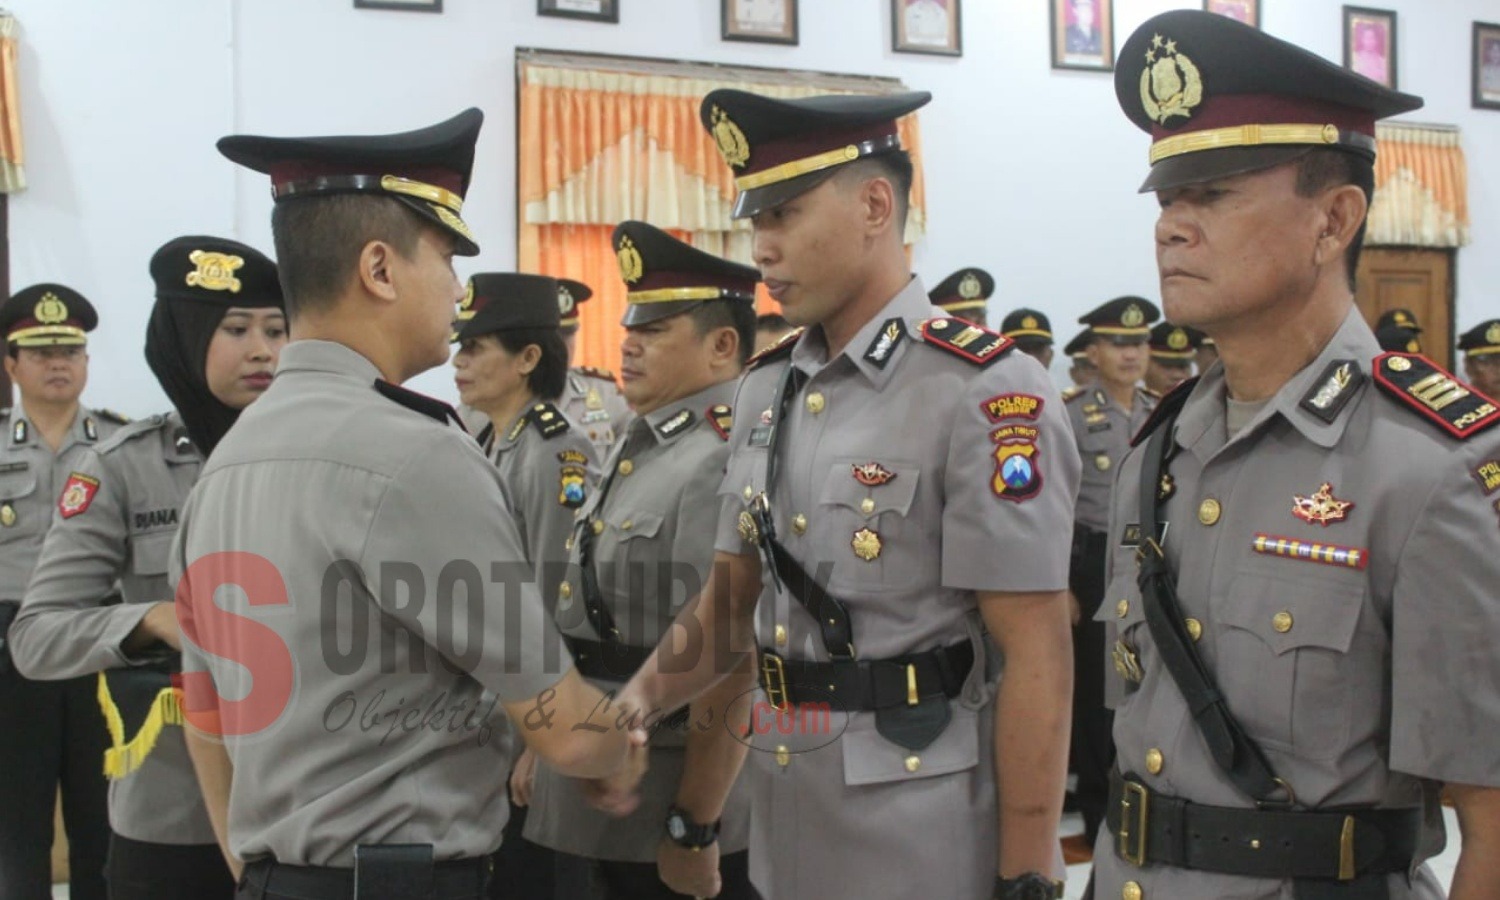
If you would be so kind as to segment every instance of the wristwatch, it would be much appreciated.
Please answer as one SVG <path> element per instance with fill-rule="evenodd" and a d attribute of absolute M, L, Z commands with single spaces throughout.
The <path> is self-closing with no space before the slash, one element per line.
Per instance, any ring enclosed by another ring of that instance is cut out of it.
<path fill-rule="evenodd" d="M 687 849 L 700 850 L 709 846 L 716 842 L 720 831 L 721 821 L 717 820 L 710 824 L 703 825 L 695 823 L 687 812 L 674 805 L 668 811 L 665 821 L 665 827 L 668 837 L 676 844 Z"/>
<path fill-rule="evenodd" d="M 1064 882 L 1050 879 L 1036 872 L 1029 872 L 1010 879 L 997 877 L 993 896 L 995 900 L 1060 900 L 1063 896 Z"/>

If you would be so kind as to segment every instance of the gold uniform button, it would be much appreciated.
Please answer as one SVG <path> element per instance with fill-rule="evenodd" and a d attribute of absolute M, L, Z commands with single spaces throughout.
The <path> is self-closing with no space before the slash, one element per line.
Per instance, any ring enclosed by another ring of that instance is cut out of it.
<path fill-rule="evenodd" d="M 617 468 L 618 473 L 622 476 L 628 476 L 632 474 L 634 469 L 633 460 L 626 459 L 621 461 L 618 465 Z"/>
<path fill-rule="evenodd" d="M 1125 599 L 1122 599 L 1117 603 L 1116 610 L 1118 618 L 1123 618 L 1127 616 L 1130 608 L 1129 601 Z"/>
<path fill-rule="evenodd" d="M 1199 620 L 1191 618 L 1186 618 L 1185 623 L 1187 631 L 1192 640 L 1196 643 L 1201 637 L 1203 629 L 1202 623 Z"/>
<path fill-rule="evenodd" d="M 863 514 L 869 515 L 875 511 L 875 501 L 871 498 L 865 498 L 861 503 L 860 508 Z"/>
<path fill-rule="evenodd" d="M 621 530 L 625 531 L 629 531 L 633 529 L 633 520 L 629 519 L 625 519 L 620 525 Z"/>
<path fill-rule="evenodd" d="M 602 520 L 594 520 L 591 527 L 594 534 L 599 536 L 604 531 L 605 526 Z"/>
<path fill-rule="evenodd" d="M 754 491 L 752 485 L 748 484 L 744 487 L 743 492 L 744 500 L 748 501 L 752 500 L 754 496 Z"/>
<path fill-rule="evenodd" d="M 1161 751 L 1156 748 L 1152 748 L 1147 751 L 1145 759 L 1147 771 L 1152 775 L 1158 775 L 1163 770 L 1164 764 L 1164 757 Z"/>
<path fill-rule="evenodd" d="M 809 413 L 816 415 L 822 412 L 826 406 L 826 401 L 824 395 L 820 392 L 813 392 L 806 397 L 805 404 Z"/>
<path fill-rule="evenodd" d="M 1216 499 L 1208 498 L 1201 503 L 1198 512 L 1198 520 L 1205 526 L 1213 526 L 1220 520 L 1222 513 L 1222 506 Z"/>
<path fill-rule="evenodd" d="M 559 587 L 558 595 L 560 599 L 567 600 L 571 598 L 573 591 L 570 583 L 564 581 Z"/>
<path fill-rule="evenodd" d="M 1144 894 L 1139 882 L 1130 881 L 1125 883 L 1122 890 L 1122 900 L 1143 900 Z"/>
<path fill-rule="evenodd" d="M 785 626 L 779 624 L 775 626 L 774 637 L 775 643 L 779 646 L 785 646 L 788 641 L 788 633 Z"/>
<path fill-rule="evenodd" d="M 1292 630 L 1294 622 L 1292 614 L 1288 611 L 1283 610 L 1275 614 L 1272 618 L 1272 625 L 1274 630 L 1278 633 L 1285 634 Z"/>
<path fill-rule="evenodd" d="M 776 748 L 775 755 L 776 761 L 778 765 L 784 768 L 788 766 L 790 762 L 790 752 L 788 747 L 784 745 L 780 745 Z"/>
<path fill-rule="evenodd" d="M 565 550 L 571 551 L 574 545 L 574 540 L 571 536 L 565 540 Z"/>
<path fill-rule="evenodd" d="M 792 526 L 795 533 L 801 535 L 807 531 L 808 525 L 808 521 L 806 516 L 802 514 L 796 514 L 792 521 Z"/>
<path fill-rule="evenodd" d="M 915 773 L 920 769 L 921 763 L 920 757 L 916 755 L 911 755 L 906 758 L 904 763 L 906 770 L 910 773 Z"/>

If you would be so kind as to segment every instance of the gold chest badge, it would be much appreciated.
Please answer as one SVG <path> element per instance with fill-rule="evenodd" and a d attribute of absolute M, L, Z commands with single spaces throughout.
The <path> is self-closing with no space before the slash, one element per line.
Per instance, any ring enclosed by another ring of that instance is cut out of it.
<path fill-rule="evenodd" d="M 1200 71 L 1188 56 L 1178 51 L 1176 42 L 1156 34 L 1146 54 L 1147 65 L 1141 75 L 1140 94 L 1143 107 L 1148 117 L 1160 124 L 1166 125 L 1173 117 L 1189 118 L 1196 107 L 1202 102 L 1204 87 Z"/>
<path fill-rule="evenodd" d="M 880 556 L 883 546 L 880 536 L 871 529 L 864 528 L 854 533 L 851 543 L 852 549 L 856 557 L 867 562 L 875 560 Z"/>
<path fill-rule="evenodd" d="M 213 291 L 227 291 L 231 293 L 239 293 L 243 284 L 235 274 L 237 270 L 244 266 L 244 258 L 234 255 L 200 250 L 196 250 L 189 254 L 189 259 L 196 267 L 195 271 L 188 273 L 186 277 L 187 285 Z"/>

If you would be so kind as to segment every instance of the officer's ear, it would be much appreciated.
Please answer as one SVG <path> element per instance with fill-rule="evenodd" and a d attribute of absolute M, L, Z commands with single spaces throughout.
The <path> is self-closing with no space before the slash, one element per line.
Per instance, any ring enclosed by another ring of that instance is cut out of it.
<path fill-rule="evenodd" d="M 715 328 L 712 336 L 711 353 L 715 363 L 726 363 L 738 366 L 741 359 L 739 334 L 735 328 L 728 326 Z"/>
<path fill-rule="evenodd" d="M 14 384 L 18 361 L 18 354 L 13 348 L 7 347 L 4 359 L 4 370 L 8 379 Z M 10 397 L 0 398 L 9 405 Z"/>
<path fill-rule="evenodd" d="M 1315 249 L 1315 263 L 1319 265 L 1333 264 L 1343 267 L 1347 248 L 1353 244 L 1365 223 L 1368 212 L 1368 202 L 1362 188 L 1353 184 L 1343 184 L 1329 188 L 1320 199 L 1323 224 Z"/>
<path fill-rule="evenodd" d="M 394 275 L 392 265 L 399 253 L 394 246 L 382 240 L 372 240 L 364 245 L 359 256 L 356 274 L 359 283 L 364 292 L 387 302 L 394 302 L 397 297 Z"/>

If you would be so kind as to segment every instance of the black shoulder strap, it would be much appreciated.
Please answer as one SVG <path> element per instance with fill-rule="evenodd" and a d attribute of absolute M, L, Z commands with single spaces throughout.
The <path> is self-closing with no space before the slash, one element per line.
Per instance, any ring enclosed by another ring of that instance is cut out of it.
<path fill-rule="evenodd" d="M 1139 497 L 1142 540 L 1137 552 L 1144 618 L 1166 670 L 1182 694 L 1214 760 L 1238 788 L 1261 805 L 1286 805 L 1294 800 L 1288 785 L 1276 776 L 1262 752 L 1238 724 L 1186 630 L 1185 620 L 1176 594 L 1174 573 L 1156 536 L 1161 505 L 1168 494 L 1157 487 L 1167 471 L 1172 453 L 1171 427 L 1188 391 L 1178 390 L 1165 399 L 1162 406 L 1172 406 L 1166 417 L 1150 421 L 1141 433 L 1151 435 L 1143 457 Z"/>
<path fill-rule="evenodd" d="M 1150 415 L 1139 431 L 1132 439 L 1131 446 L 1137 446 L 1160 427 L 1165 424 L 1170 432 L 1170 423 L 1174 421 L 1200 377 L 1194 376 L 1181 383 L 1160 399 Z"/>
<path fill-rule="evenodd" d="M 374 383 L 375 389 L 382 395 L 398 404 L 445 424 L 451 421 L 467 432 L 456 412 L 451 406 L 437 399 L 415 392 L 378 378 Z"/>
<path fill-rule="evenodd" d="M 534 404 L 527 415 L 528 419 L 541 433 L 546 440 L 571 430 L 567 419 L 556 406 L 549 402 L 543 401 Z"/>

